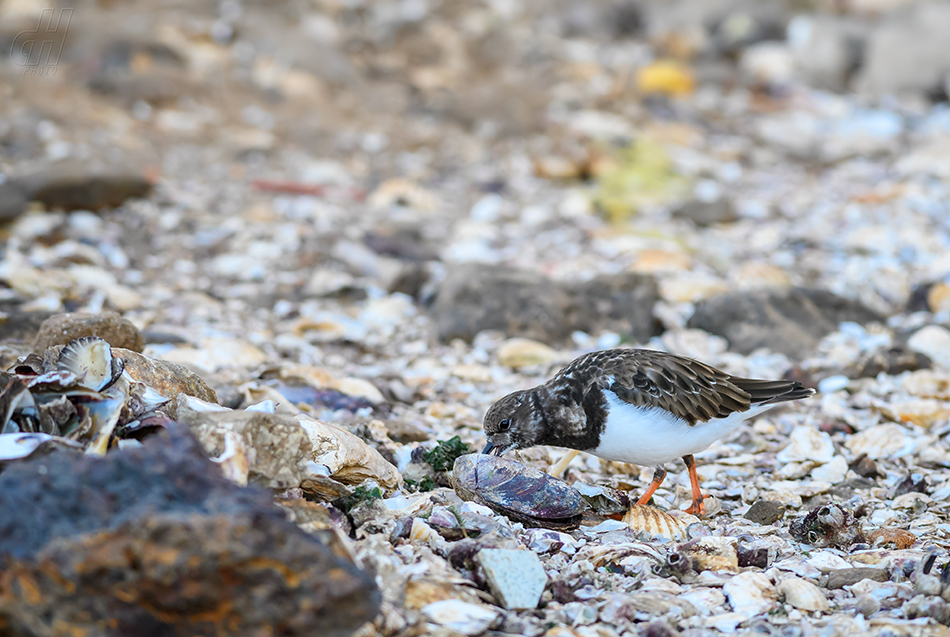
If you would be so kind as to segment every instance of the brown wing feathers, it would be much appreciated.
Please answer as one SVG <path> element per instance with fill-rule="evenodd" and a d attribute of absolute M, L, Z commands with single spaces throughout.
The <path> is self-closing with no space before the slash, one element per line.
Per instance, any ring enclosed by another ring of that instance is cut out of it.
<path fill-rule="evenodd" d="M 583 369 L 598 371 L 588 378 L 589 386 L 608 387 L 609 377 L 614 377 L 609 387 L 621 400 L 637 406 L 655 406 L 667 410 L 684 419 L 691 425 L 747 410 L 753 405 L 774 403 L 807 397 L 814 392 L 795 381 L 746 379 L 732 376 L 695 360 L 658 351 L 626 349 L 598 352 L 577 360 L 558 374 L 578 374 Z"/>

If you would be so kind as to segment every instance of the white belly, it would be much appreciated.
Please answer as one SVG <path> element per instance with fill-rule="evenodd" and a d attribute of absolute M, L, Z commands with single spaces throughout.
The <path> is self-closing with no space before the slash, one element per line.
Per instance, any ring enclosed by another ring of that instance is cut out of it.
<path fill-rule="evenodd" d="M 718 439 L 730 434 L 744 421 L 772 407 L 768 405 L 754 407 L 745 412 L 738 412 L 724 418 L 701 422 L 691 426 L 685 421 L 660 408 L 650 407 L 636 407 L 622 401 L 611 391 L 605 390 L 609 411 L 607 420 L 598 447 L 590 452 L 604 459 L 643 465 L 654 465 L 661 464 L 702 451 Z"/>

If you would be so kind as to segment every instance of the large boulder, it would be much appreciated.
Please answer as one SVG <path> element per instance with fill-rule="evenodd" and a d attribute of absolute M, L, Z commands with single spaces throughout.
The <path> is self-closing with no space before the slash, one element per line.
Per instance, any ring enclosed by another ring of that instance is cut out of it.
<path fill-rule="evenodd" d="M 432 306 L 438 337 L 443 341 L 459 338 L 470 341 L 482 330 L 500 330 L 508 335 L 529 338 L 547 343 L 562 343 L 576 330 L 592 333 L 608 329 L 627 335 L 638 341 L 645 341 L 660 331 L 652 308 L 657 300 L 657 285 L 652 277 L 632 273 L 599 277 L 581 284 L 568 284 L 555 281 L 538 273 L 501 266 L 474 264 L 463 264 L 452 269 L 443 283 Z"/>
<path fill-rule="evenodd" d="M 8 464 L 0 478 L 0 634 L 49 637 L 69 626 L 70 634 L 107 635 L 149 635 L 260 634 L 346 636 L 375 615 L 381 602 L 374 578 L 358 569 L 332 541 L 322 543 L 290 523 L 264 490 L 237 487 L 223 477 L 218 467 L 204 457 L 194 439 L 176 426 L 170 434 L 148 438 L 143 448 L 111 451 L 101 460 L 63 451 Z"/>
<path fill-rule="evenodd" d="M 842 321 L 850 321 L 865 324 L 884 320 L 880 315 L 857 301 L 846 299 L 826 290 L 803 288 L 787 288 L 728 293 L 700 301 L 688 323 L 688 327 L 701 329 L 727 338 L 733 350 L 747 354 L 762 346 L 800 360 L 809 355 L 825 335 L 835 330 Z"/>

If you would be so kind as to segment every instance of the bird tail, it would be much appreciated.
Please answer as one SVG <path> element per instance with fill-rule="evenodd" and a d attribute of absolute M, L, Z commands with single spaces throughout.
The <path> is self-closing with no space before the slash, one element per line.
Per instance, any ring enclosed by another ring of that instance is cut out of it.
<path fill-rule="evenodd" d="M 750 401 L 752 405 L 764 405 L 802 399 L 811 396 L 815 393 L 814 389 L 806 387 L 797 381 L 777 380 L 733 379 L 732 382 L 750 395 Z"/>

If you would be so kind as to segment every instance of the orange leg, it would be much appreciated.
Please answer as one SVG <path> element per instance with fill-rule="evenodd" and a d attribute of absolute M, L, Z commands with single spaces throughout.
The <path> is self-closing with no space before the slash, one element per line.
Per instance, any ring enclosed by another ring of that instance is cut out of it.
<path fill-rule="evenodd" d="M 644 505 L 648 503 L 665 478 L 667 474 L 666 470 L 662 465 L 658 465 L 655 469 L 651 483 L 647 490 L 639 499 L 636 504 L 639 505 Z"/>
<path fill-rule="evenodd" d="M 685 512 L 702 517 L 705 516 L 705 507 L 703 501 L 703 496 L 700 489 L 699 479 L 696 470 L 695 461 L 693 455 L 686 455 L 683 458 L 687 468 L 692 488 L 692 504 Z"/>

